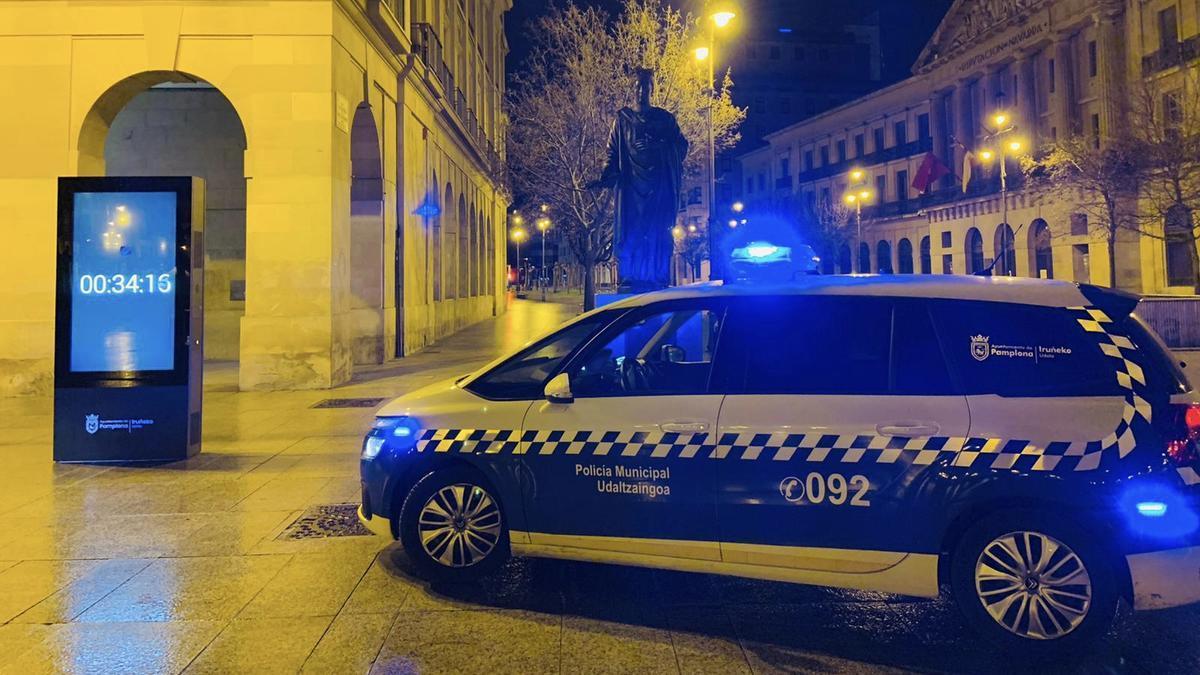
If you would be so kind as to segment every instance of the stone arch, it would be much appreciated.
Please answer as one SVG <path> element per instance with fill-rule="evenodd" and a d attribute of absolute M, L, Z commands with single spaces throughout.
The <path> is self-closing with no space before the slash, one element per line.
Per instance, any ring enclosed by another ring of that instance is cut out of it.
<path fill-rule="evenodd" d="M 843 243 L 840 248 L 838 256 L 838 272 L 842 274 L 849 274 L 853 273 L 851 250 L 849 244 Z"/>
<path fill-rule="evenodd" d="M 350 267 L 349 271 L 351 340 L 352 356 L 354 364 L 369 364 L 382 363 L 386 356 L 384 321 L 385 277 L 384 244 L 384 193 L 380 137 L 371 106 L 364 101 L 355 109 L 350 132 Z"/>
<path fill-rule="evenodd" d="M 966 270 L 967 274 L 973 274 L 977 272 L 982 271 L 985 265 L 984 261 L 983 242 L 982 236 L 980 232 L 977 228 L 973 227 L 968 230 L 965 240 Z"/>
<path fill-rule="evenodd" d="M 196 175 L 206 180 L 204 346 L 206 359 L 234 361 L 241 359 L 240 328 L 245 313 L 247 196 L 245 154 L 248 146 L 245 120 L 225 91 L 198 77 L 177 71 L 149 71 L 127 77 L 102 92 L 83 117 L 76 142 L 78 171 L 81 175 L 110 176 L 158 175 Z M 152 117 L 156 126 L 147 124 Z"/>
<path fill-rule="evenodd" d="M 1051 233 L 1047 222 L 1041 218 L 1037 218 L 1032 221 L 1028 238 L 1029 259 L 1031 263 L 1031 271 L 1033 277 L 1050 279 L 1054 278 L 1051 239 Z"/>
<path fill-rule="evenodd" d="M 920 265 L 920 274 L 932 274 L 932 268 L 931 245 L 931 237 L 927 235 L 921 238 L 919 247 Z"/>
<path fill-rule="evenodd" d="M 444 229 L 448 231 L 447 214 L 452 218 L 453 192 L 451 183 L 447 182 L 444 189 L 444 197 L 438 214 L 434 221 L 432 229 L 432 248 L 434 301 L 441 301 L 446 298 L 448 288 L 447 273 L 444 257 Z"/>
<path fill-rule="evenodd" d="M 913 274 L 914 270 L 913 250 L 911 241 L 907 238 L 901 238 L 897 245 L 897 257 L 898 255 L 897 269 L 900 274 Z"/>
<path fill-rule="evenodd" d="M 469 209 L 470 230 L 469 231 L 469 255 L 471 263 L 468 271 L 470 290 L 470 296 L 474 297 L 479 295 L 479 267 L 478 244 L 479 240 L 478 227 L 478 214 L 472 203 Z"/>
<path fill-rule="evenodd" d="M 859 245 L 858 260 L 858 273 L 871 273 L 871 263 L 870 246 L 865 242 L 861 242 Z"/>
<path fill-rule="evenodd" d="M 469 228 L 465 195 L 460 192 L 458 199 L 458 207 L 456 212 L 457 234 L 456 253 L 456 292 L 455 297 L 460 298 L 469 296 L 469 250 L 468 246 Z"/>
<path fill-rule="evenodd" d="M 993 240 L 996 263 L 993 273 L 998 276 L 1015 276 L 1016 270 L 1015 236 L 1011 227 L 1006 223 L 1001 223 L 996 229 Z"/>
<path fill-rule="evenodd" d="M 892 262 L 891 245 L 889 241 L 885 240 L 879 240 L 876 245 L 877 257 L 877 272 L 880 274 L 892 274 L 894 271 Z"/>

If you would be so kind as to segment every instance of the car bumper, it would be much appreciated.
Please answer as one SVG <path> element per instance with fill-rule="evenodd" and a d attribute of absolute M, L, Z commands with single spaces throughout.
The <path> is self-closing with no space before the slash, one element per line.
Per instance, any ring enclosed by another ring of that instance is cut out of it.
<path fill-rule="evenodd" d="M 1200 602 L 1200 546 L 1188 547 L 1129 555 L 1127 559 L 1133 587 L 1134 608 L 1138 610 L 1159 609 Z"/>
<path fill-rule="evenodd" d="M 358 518 L 363 525 L 374 534 L 385 537 L 390 540 L 394 538 L 390 520 L 379 515 L 375 514 L 370 517 L 365 516 L 362 506 L 358 507 Z"/>

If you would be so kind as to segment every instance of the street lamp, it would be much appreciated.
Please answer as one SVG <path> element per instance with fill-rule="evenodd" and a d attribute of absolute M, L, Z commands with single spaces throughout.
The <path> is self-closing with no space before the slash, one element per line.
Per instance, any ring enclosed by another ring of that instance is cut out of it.
<path fill-rule="evenodd" d="M 710 21 L 707 45 L 695 49 L 695 56 L 698 61 L 707 61 L 708 69 L 708 189 L 707 240 L 711 274 L 716 261 L 714 256 L 715 244 L 714 240 L 716 217 L 716 190 L 715 133 L 714 110 L 715 88 L 716 34 L 717 30 L 726 28 L 737 15 L 721 0 L 705 0 L 705 11 Z"/>
<path fill-rule="evenodd" d="M 520 228 L 517 228 L 512 231 L 510 236 L 516 245 L 516 256 L 518 263 L 517 285 L 522 286 L 521 271 L 521 259 L 520 252 L 521 242 L 525 239 L 527 235 L 526 231 Z M 514 222 L 521 217 L 518 215 L 514 220 Z"/>
<path fill-rule="evenodd" d="M 539 286 L 541 290 L 541 295 L 542 301 L 546 301 L 545 266 L 545 255 L 546 233 L 551 225 L 550 219 L 546 217 L 541 217 L 536 222 L 536 226 L 540 233 L 541 245 L 541 251 L 539 277 Z"/>
<path fill-rule="evenodd" d="M 1002 208 L 1002 225 L 1005 229 L 1001 231 L 1001 249 L 997 261 L 1002 255 L 1004 262 L 1004 275 L 1015 276 L 1015 265 L 1010 265 L 1009 251 L 1015 252 L 1015 242 L 1007 235 L 1011 229 L 1008 224 L 1007 179 L 1007 161 L 1010 156 L 1015 156 L 1024 149 L 1024 144 L 1016 135 L 1017 126 L 1011 115 L 1003 109 L 1004 96 L 1001 92 L 997 97 L 997 102 L 1000 109 L 991 115 L 987 124 L 989 133 L 985 137 L 985 143 L 995 143 L 998 149 L 985 148 L 979 155 L 982 160 L 989 163 L 994 159 L 998 158 L 1000 166 L 1000 180 Z"/>
<path fill-rule="evenodd" d="M 866 172 L 860 168 L 853 168 L 849 174 L 850 183 L 843 197 L 844 201 L 855 208 L 856 218 L 857 239 L 861 244 L 862 238 L 862 220 L 861 215 L 863 203 L 868 203 L 874 196 L 866 181 Z"/>

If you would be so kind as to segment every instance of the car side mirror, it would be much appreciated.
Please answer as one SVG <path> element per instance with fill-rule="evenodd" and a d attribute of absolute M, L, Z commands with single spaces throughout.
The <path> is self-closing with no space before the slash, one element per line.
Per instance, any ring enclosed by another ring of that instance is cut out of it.
<path fill-rule="evenodd" d="M 557 404 L 567 404 L 572 403 L 574 399 L 570 386 L 570 380 L 567 373 L 560 373 L 551 379 L 546 385 L 544 389 L 544 396 L 549 402 Z"/>
<path fill-rule="evenodd" d="M 660 349 L 660 361 L 670 363 L 679 363 L 686 360 L 686 353 L 683 348 L 673 344 L 663 344 Z"/>

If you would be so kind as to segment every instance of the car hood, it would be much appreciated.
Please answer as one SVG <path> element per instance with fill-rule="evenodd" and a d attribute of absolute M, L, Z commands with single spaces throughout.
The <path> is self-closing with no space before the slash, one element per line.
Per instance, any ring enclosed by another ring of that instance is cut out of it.
<path fill-rule="evenodd" d="M 433 411 L 443 411 L 448 406 L 457 406 L 469 403 L 477 405 L 482 400 L 455 384 L 464 378 L 459 375 L 427 385 L 389 401 L 377 412 L 377 416 L 414 416 Z"/>

